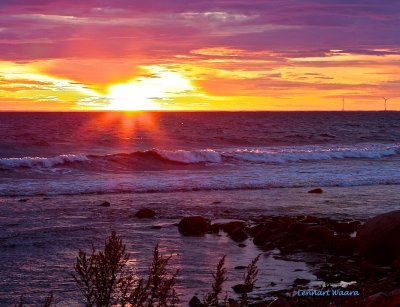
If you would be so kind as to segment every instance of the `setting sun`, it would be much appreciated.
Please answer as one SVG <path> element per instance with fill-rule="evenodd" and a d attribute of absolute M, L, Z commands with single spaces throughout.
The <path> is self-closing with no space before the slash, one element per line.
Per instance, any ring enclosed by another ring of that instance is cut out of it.
<path fill-rule="evenodd" d="M 159 67 L 149 67 L 149 75 L 138 77 L 127 83 L 113 85 L 109 87 L 109 92 L 108 97 L 110 100 L 110 104 L 105 108 L 111 110 L 155 110 L 162 109 L 162 107 L 158 102 L 163 101 L 164 103 L 176 96 L 179 96 L 194 89 L 189 80 L 185 79 L 182 75 L 176 72 L 171 72 Z"/>

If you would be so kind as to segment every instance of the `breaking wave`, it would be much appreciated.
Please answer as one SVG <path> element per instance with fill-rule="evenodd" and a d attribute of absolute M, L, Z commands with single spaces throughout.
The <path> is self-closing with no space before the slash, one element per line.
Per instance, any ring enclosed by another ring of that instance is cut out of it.
<path fill-rule="evenodd" d="M 165 150 L 153 149 L 145 151 L 136 151 L 132 153 L 125 153 L 102 155 L 75 155 L 69 154 L 52 157 L 39 157 L 5 158 L 0 159 L 0 170 L 25 169 L 45 169 L 59 167 L 85 168 L 96 169 L 99 167 L 112 169 L 112 166 L 126 167 L 133 166 L 149 166 L 170 164 L 191 165 L 195 164 L 218 165 L 226 163 L 284 163 L 328 160 L 339 159 L 379 159 L 400 154 L 400 144 L 387 145 L 387 146 L 376 144 L 365 144 L 365 145 L 341 146 L 308 146 L 286 147 L 251 148 L 237 148 L 220 150 L 214 149 L 192 150 Z"/>

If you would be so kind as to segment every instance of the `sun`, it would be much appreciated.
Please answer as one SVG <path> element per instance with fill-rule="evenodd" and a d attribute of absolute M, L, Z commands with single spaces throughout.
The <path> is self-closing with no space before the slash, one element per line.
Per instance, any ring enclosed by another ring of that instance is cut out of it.
<path fill-rule="evenodd" d="M 169 101 L 173 99 L 173 97 L 180 96 L 185 92 L 193 90 L 193 87 L 190 82 L 182 75 L 176 72 L 169 71 L 163 68 L 155 66 L 145 67 L 151 72 L 146 76 L 141 76 L 134 79 L 127 83 L 116 84 L 109 87 L 108 92 L 109 104 L 106 108 L 110 110 L 158 110 L 163 109 L 163 102 Z"/>

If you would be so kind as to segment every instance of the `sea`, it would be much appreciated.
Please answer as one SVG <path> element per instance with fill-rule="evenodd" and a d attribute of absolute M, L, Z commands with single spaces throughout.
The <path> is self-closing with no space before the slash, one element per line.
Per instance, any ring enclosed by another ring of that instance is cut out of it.
<path fill-rule="evenodd" d="M 246 265 L 260 252 L 249 242 L 240 247 L 224 235 L 193 238 L 180 236 L 175 224 L 184 216 L 200 215 L 214 221 L 249 220 L 269 215 L 315 215 L 332 217 L 365 219 L 380 213 L 400 208 L 400 112 L 69 112 L 61 113 L 29 112 L 0 112 L 0 306 L 13 306 L 21 297 L 29 304 L 39 304 L 51 290 L 57 306 L 83 306 L 79 292 L 70 276 L 78 249 L 89 250 L 92 244 L 100 248 L 113 229 L 120 234 L 131 253 L 131 267 L 139 274 L 145 272 L 150 261 L 152 248 L 159 242 L 164 254 L 173 254 L 171 266 L 181 271 L 177 286 L 184 306 L 193 295 L 203 296 L 210 288 L 213 269 L 221 255 L 227 255 L 227 267 L 230 274 L 224 291 L 233 296 L 231 286 L 240 282 L 244 272 L 234 267 Z M 259 291 L 254 294 L 261 296 L 268 290 L 278 290 L 290 286 L 295 278 L 309 278 L 318 287 L 318 281 L 304 262 L 283 260 L 273 253 L 264 255 L 260 261 Z M 138 220 L 132 216 L 141 207 L 153 208 L 158 218 L 150 220 Z M 322 188 L 325 192 L 317 195 L 307 193 L 311 188 Z M 99 206 L 105 200 L 112 204 L 107 208 Z"/>

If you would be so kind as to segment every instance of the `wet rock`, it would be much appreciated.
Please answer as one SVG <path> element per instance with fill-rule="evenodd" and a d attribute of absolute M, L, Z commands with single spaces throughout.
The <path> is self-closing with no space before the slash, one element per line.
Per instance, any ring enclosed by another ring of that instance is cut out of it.
<path fill-rule="evenodd" d="M 356 231 L 359 226 L 360 226 L 360 222 L 356 221 L 348 222 L 339 222 L 333 221 L 332 223 L 331 221 L 331 226 L 335 232 L 345 234 L 350 234 Z"/>
<path fill-rule="evenodd" d="M 239 247 L 243 248 L 246 247 L 246 245 L 242 243 L 238 244 L 238 248 Z"/>
<path fill-rule="evenodd" d="M 162 226 L 160 225 L 155 225 L 151 226 L 151 230 L 152 229 L 158 230 L 162 228 Z"/>
<path fill-rule="evenodd" d="M 253 287 L 252 285 L 238 284 L 234 286 L 231 288 L 235 291 L 234 292 L 239 294 L 252 292 L 253 291 Z"/>
<path fill-rule="evenodd" d="M 234 230 L 238 229 L 242 229 L 246 226 L 246 222 L 244 221 L 232 221 L 221 225 L 222 230 L 227 233 L 229 234 L 233 232 Z"/>
<path fill-rule="evenodd" d="M 356 242 L 355 238 L 349 237 L 348 238 L 344 237 L 335 237 L 333 242 L 334 252 L 337 255 L 351 255 L 355 252 Z"/>
<path fill-rule="evenodd" d="M 311 282 L 310 281 L 309 279 L 300 278 L 296 278 L 293 283 L 295 285 L 305 285 Z"/>
<path fill-rule="evenodd" d="M 362 261 L 360 265 L 360 273 L 365 277 L 381 277 L 387 275 L 388 271 L 392 268 L 388 267 L 383 267 L 376 265 L 370 263 L 366 261 Z"/>
<path fill-rule="evenodd" d="M 17 201 L 22 202 L 28 202 L 29 199 L 25 198 L 27 199 L 20 199 Z"/>
<path fill-rule="evenodd" d="M 271 234 L 270 230 L 264 229 L 262 230 L 254 236 L 253 243 L 258 246 L 262 246 L 266 244 L 268 241 L 269 237 Z"/>
<path fill-rule="evenodd" d="M 268 307 L 290 307 L 290 305 L 286 299 L 284 298 L 279 298 L 275 300 L 268 305 Z"/>
<path fill-rule="evenodd" d="M 193 296 L 191 300 L 189 302 L 189 307 L 200 307 L 204 306 L 201 302 L 199 298 L 197 296 Z"/>
<path fill-rule="evenodd" d="M 385 293 L 381 292 L 377 293 L 374 293 L 376 294 L 369 296 L 366 302 L 366 307 L 377 307 L 386 306 L 387 296 Z"/>
<path fill-rule="evenodd" d="M 310 226 L 304 223 L 296 222 L 291 224 L 290 224 L 288 228 L 288 231 L 293 234 L 298 235 L 300 235 Z"/>
<path fill-rule="evenodd" d="M 310 224 L 311 223 L 318 223 L 319 221 L 319 219 L 317 217 L 313 216 L 305 216 L 305 217 L 301 219 L 301 222 Z"/>
<path fill-rule="evenodd" d="M 308 193 L 319 194 L 323 193 L 323 190 L 321 188 L 317 188 L 315 189 L 309 190 Z"/>
<path fill-rule="evenodd" d="M 181 220 L 178 226 L 178 229 L 181 234 L 187 236 L 201 236 L 205 234 L 209 229 L 210 228 L 210 224 L 208 220 L 200 216 L 192 216 L 190 217 L 186 217 Z"/>
<path fill-rule="evenodd" d="M 154 218 L 156 214 L 157 213 L 153 210 L 148 208 L 141 208 L 135 213 L 135 217 L 140 218 Z"/>
<path fill-rule="evenodd" d="M 233 269 L 238 270 L 242 270 L 248 268 L 245 266 L 237 266 Z"/>
<path fill-rule="evenodd" d="M 236 242 L 241 242 L 245 241 L 248 237 L 248 236 L 245 231 L 241 228 L 237 228 L 230 233 L 229 232 L 229 237 Z"/>
<path fill-rule="evenodd" d="M 209 230 L 213 233 L 218 234 L 221 229 L 221 224 L 217 223 L 211 225 Z"/>
<path fill-rule="evenodd" d="M 400 210 L 398 210 L 376 216 L 376 217 L 370 219 L 358 229 L 356 237 L 358 249 L 363 256 L 370 262 L 378 264 L 391 264 L 400 258 Z"/>
<path fill-rule="evenodd" d="M 111 202 L 105 201 L 104 202 L 99 205 L 99 206 L 104 207 L 110 207 L 111 204 L 109 203 Z"/>
<path fill-rule="evenodd" d="M 314 243 L 325 243 L 323 244 L 329 243 L 332 239 L 334 235 L 333 231 L 324 226 L 321 226 L 318 225 L 314 226 L 309 226 L 304 232 L 304 237 L 306 241 Z"/>
<path fill-rule="evenodd" d="M 400 288 L 394 290 L 389 293 L 388 305 L 391 306 L 400 306 Z"/>
<path fill-rule="evenodd" d="M 264 230 L 265 226 L 266 225 L 260 224 L 253 226 L 248 229 L 248 233 L 252 236 L 253 236 L 253 237 L 259 233 L 260 233 L 260 231 Z"/>

